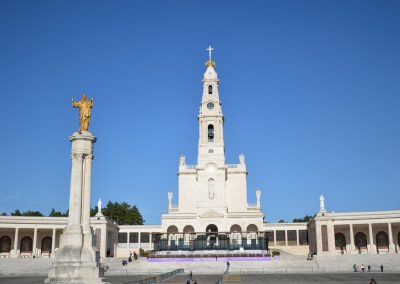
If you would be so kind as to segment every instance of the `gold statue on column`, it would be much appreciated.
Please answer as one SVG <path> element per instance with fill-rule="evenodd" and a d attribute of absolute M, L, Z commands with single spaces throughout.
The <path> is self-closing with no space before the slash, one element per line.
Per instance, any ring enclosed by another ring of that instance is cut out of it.
<path fill-rule="evenodd" d="M 93 98 L 89 100 L 85 94 L 83 94 L 81 100 L 82 101 L 75 102 L 73 98 L 72 101 L 72 106 L 75 108 L 79 108 L 80 122 L 80 131 L 88 131 L 90 116 L 91 118 L 91 110 L 93 106 Z"/>

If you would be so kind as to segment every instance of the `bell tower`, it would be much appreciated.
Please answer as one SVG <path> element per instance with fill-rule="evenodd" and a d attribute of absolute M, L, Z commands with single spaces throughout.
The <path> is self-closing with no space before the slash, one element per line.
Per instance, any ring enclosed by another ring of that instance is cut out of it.
<path fill-rule="evenodd" d="M 218 88 L 219 88 L 219 80 L 215 68 L 216 64 L 212 59 L 212 53 L 213 49 L 210 45 L 208 49 L 209 57 L 206 63 L 207 68 L 203 78 L 203 92 L 200 109 L 198 117 L 199 127 L 198 161 L 198 166 L 202 167 L 211 162 L 216 163 L 219 168 L 225 165 L 225 155 L 223 129 L 224 117 L 222 111 Z"/>

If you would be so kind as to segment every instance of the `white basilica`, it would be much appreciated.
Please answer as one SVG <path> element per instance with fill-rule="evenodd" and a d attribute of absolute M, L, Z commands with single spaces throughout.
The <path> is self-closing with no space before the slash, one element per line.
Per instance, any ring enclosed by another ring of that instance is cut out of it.
<path fill-rule="evenodd" d="M 173 252 L 181 254 L 203 251 L 217 251 L 243 254 L 271 249 L 283 251 L 287 253 L 307 255 L 308 253 L 322 255 L 366 253 L 400 253 L 400 210 L 394 211 L 339 213 L 330 213 L 325 208 L 324 197 L 320 197 L 320 209 L 309 223 L 264 223 L 260 201 L 261 191 L 255 190 L 257 204 L 248 204 L 247 199 L 247 172 L 244 154 L 239 154 L 239 164 L 227 164 L 225 160 L 224 129 L 224 120 L 218 88 L 219 82 L 214 63 L 211 58 L 211 48 L 209 48 L 209 59 L 206 63 L 207 68 L 203 78 L 203 90 L 198 118 L 199 136 L 197 165 L 187 165 L 184 156 L 180 156 L 178 174 L 179 195 L 175 206 L 172 192 L 168 193 L 168 205 L 167 212 L 161 216 L 161 225 L 119 225 L 99 213 L 89 221 L 94 230 L 97 250 L 102 257 L 126 257 L 130 251 L 151 250 L 156 253 Z M 62 243 L 62 233 L 68 222 L 68 217 L 28 217 L 0 216 L 0 257 L 53 257 Z"/>
<path fill-rule="evenodd" d="M 168 193 L 169 202 L 168 213 L 161 216 L 162 231 L 170 233 L 216 232 L 256 232 L 261 231 L 263 224 L 263 214 L 261 210 L 260 200 L 261 190 L 256 190 L 257 204 L 247 204 L 247 185 L 246 181 L 247 173 L 244 154 L 239 155 L 239 164 L 227 164 L 225 160 L 224 131 L 224 116 L 222 111 L 218 88 L 219 84 L 217 73 L 214 68 L 215 64 L 210 58 L 207 63 L 207 68 L 203 78 L 203 91 L 200 109 L 198 117 L 199 134 L 198 153 L 197 165 L 187 165 L 184 156 L 180 157 L 178 174 L 179 182 L 179 202 L 177 207 L 172 204 L 172 193 Z"/>

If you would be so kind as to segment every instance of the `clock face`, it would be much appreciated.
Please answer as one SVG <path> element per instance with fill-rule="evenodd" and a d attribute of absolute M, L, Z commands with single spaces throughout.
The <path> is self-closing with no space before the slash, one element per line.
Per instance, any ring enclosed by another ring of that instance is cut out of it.
<path fill-rule="evenodd" d="M 214 104 L 211 102 L 210 102 L 207 104 L 207 108 L 211 110 L 212 109 L 214 108 Z"/>

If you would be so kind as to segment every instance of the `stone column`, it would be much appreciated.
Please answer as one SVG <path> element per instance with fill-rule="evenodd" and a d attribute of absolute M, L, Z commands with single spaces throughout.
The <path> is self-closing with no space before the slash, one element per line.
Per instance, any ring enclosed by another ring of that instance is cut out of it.
<path fill-rule="evenodd" d="M 273 231 L 274 239 L 274 248 L 276 248 L 276 230 Z"/>
<path fill-rule="evenodd" d="M 349 224 L 350 241 L 350 253 L 354 253 L 355 251 L 354 239 L 353 224 Z"/>
<path fill-rule="evenodd" d="M 395 246 L 393 240 L 392 226 L 391 223 L 388 223 L 388 228 L 389 244 L 389 251 L 391 252 L 395 252 Z"/>
<path fill-rule="evenodd" d="M 51 254 L 51 258 L 54 258 L 55 254 L 55 248 L 56 234 L 56 230 L 57 229 L 53 228 L 52 237 L 52 241 Z"/>
<path fill-rule="evenodd" d="M 37 228 L 34 228 L 33 244 L 32 253 L 32 255 L 36 257 L 37 253 Z"/>
<path fill-rule="evenodd" d="M 130 233 L 128 230 L 127 235 L 127 247 L 130 252 Z"/>
<path fill-rule="evenodd" d="M 322 238 L 321 232 L 322 234 L 321 225 L 319 223 L 315 222 L 316 237 L 317 251 L 317 255 L 323 255 Z"/>
<path fill-rule="evenodd" d="M 299 246 L 299 231 L 297 228 L 296 232 L 297 246 Z"/>
<path fill-rule="evenodd" d="M 106 258 L 107 256 L 107 229 L 106 225 L 103 225 L 101 228 L 101 240 L 100 255 L 101 257 Z"/>
<path fill-rule="evenodd" d="M 15 228 L 14 244 L 14 249 L 13 251 L 14 257 L 18 257 L 18 251 L 19 235 L 19 228 Z"/>
<path fill-rule="evenodd" d="M 81 202 L 82 200 L 82 183 L 83 153 L 72 153 L 72 160 L 71 183 L 70 194 L 70 200 L 69 219 L 70 229 L 78 229 L 78 233 L 80 233 L 81 214 L 82 206 Z"/>
<path fill-rule="evenodd" d="M 285 228 L 285 245 L 287 248 L 288 244 L 288 240 L 287 231 Z"/>
<path fill-rule="evenodd" d="M 84 203 L 83 201 L 82 221 L 82 225 L 84 230 L 90 230 L 90 221 L 91 199 L 91 167 L 92 163 L 93 155 L 89 154 L 90 155 L 85 155 L 83 163 L 84 179 L 83 184 L 84 182 L 83 199 Z"/>
<path fill-rule="evenodd" d="M 140 249 L 141 245 L 141 232 L 138 232 L 138 251 Z"/>
<path fill-rule="evenodd" d="M 369 253 L 371 254 L 375 254 L 377 253 L 376 248 L 376 247 L 373 240 L 374 238 L 373 234 L 372 225 L 373 224 L 369 223 Z"/>
<path fill-rule="evenodd" d="M 149 233 L 149 250 L 153 250 L 152 235 L 152 233 Z"/>
<path fill-rule="evenodd" d="M 90 224 L 90 206 L 91 184 L 91 164 L 93 152 L 93 145 L 97 139 L 88 131 L 80 131 L 74 133 L 69 138 L 72 144 L 71 158 L 72 162 L 70 190 L 69 215 L 68 226 L 63 230 L 62 243 L 49 270 L 48 277 L 45 281 L 47 283 L 73 283 L 80 284 L 89 283 L 91 284 L 104 283 L 103 279 L 104 271 L 100 267 L 99 258 L 93 245 L 93 233 Z"/>
<path fill-rule="evenodd" d="M 334 225 L 332 221 L 329 221 L 327 225 L 328 249 L 330 255 L 332 255 L 334 254 L 336 250 L 335 243 L 335 238 Z"/>

